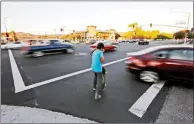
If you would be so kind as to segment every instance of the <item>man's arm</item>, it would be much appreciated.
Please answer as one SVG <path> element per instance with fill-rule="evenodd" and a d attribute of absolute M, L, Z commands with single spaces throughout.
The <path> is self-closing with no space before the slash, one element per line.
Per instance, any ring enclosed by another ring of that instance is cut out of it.
<path fill-rule="evenodd" d="M 103 52 L 100 52 L 100 59 L 102 63 L 104 63 L 104 59 Z"/>

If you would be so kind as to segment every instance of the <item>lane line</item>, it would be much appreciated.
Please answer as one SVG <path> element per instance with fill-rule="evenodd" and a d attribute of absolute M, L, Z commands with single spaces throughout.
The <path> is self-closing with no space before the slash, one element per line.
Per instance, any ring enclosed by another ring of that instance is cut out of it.
<path fill-rule="evenodd" d="M 147 110 L 149 106 L 157 95 L 164 85 L 165 83 L 165 81 L 160 81 L 159 83 L 153 84 L 152 84 L 146 92 L 135 102 L 129 110 L 132 113 L 141 118 Z"/>
<path fill-rule="evenodd" d="M 8 50 L 10 61 L 12 73 L 14 84 L 15 89 L 15 93 L 17 93 L 23 91 L 25 89 L 25 85 L 21 75 L 18 68 L 12 52 L 10 51 L 12 50 Z"/>
<path fill-rule="evenodd" d="M 75 72 L 65 75 L 54 78 L 47 80 L 37 83 L 24 87 L 26 88 L 22 90 L 24 91 L 25 90 L 27 90 L 37 87 L 47 84 L 61 80 L 66 78 L 74 76 L 80 74 L 85 73 L 91 71 L 91 68 L 87 68 L 89 69 L 86 69 Z M 105 66 L 106 66 L 114 64 L 125 60 L 129 58 L 124 58 L 119 60 L 113 61 L 102 65 Z"/>

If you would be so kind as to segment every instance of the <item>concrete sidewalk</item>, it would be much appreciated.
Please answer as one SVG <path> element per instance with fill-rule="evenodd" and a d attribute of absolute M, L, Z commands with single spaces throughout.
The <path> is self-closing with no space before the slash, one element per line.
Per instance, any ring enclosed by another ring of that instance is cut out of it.
<path fill-rule="evenodd" d="M 174 86 L 169 93 L 158 118 L 156 121 L 156 123 L 182 123 L 180 124 L 189 123 L 193 123 L 193 89 L 191 88 L 187 88 L 180 86 Z"/>
<path fill-rule="evenodd" d="M 54 112 L 43 109 L 35 108 L 25 107 L 17 106 L 13 106 L 1 105 L 1 122 L 4 123 L 98 123 L 96 122 L 85 119 L 80 118 L 71 116 L 72 115 L 67 115 L 62 113 Z"/>

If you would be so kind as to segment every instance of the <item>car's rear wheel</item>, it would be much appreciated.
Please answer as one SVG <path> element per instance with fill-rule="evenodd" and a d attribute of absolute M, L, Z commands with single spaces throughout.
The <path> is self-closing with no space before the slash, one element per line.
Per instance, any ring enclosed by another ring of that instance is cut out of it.
<path fill-rule="evenodd" d="M 148 70 L 144 70 L 140 72 L 139 75 L 139 79 L 144 82 L 147 83 L 157 83 L 160 79 L 159 74 L 155 71 Z"/>
<path fill-rule="evenodd" d="M 66 52 L 69 53 L 74 53 L 76 51 L 73 49 L 67 49 Z"/>
<path fill-rule="evenodd" d="M 37 51 L 32 53 L 33 57 L 39 57 L 44 56 L 44 53 L 40 51 Z"/>

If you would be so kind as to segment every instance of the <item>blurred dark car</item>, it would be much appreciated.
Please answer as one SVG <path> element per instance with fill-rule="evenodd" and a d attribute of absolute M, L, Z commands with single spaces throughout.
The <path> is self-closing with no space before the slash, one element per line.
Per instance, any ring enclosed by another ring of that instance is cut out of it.
<path fill-rule="evenodd" d="M 149 45 L 149 41 L 142 39 L 141 38 L 138 42 L 139 45 Z"/>
<path fill-rule="evenodd" d="M 141 80 L 148 83 L 155 83 L 159 81 L 160 79 L 169 80 L 176 80 L 193 83 L 193 66 L 194 68 L 193 61 L 194 63 L 193 56 L 193 51 L 194 49 L 192 45 L 165 45 L 161 46 L 156 46 L 147 48 L 137 52 L 132 53 L 128 53 L 128 60 L 124 63 L 126 64 L 126 68 L 133 74 L 134 74 Z"/>
<path fill-rule="evenodd" d="M 134 40 L 127 40 L 128 43 L 136 43 L 138 41 Z"/>
<path fill-rule="evenodd" d="M 68 43 L 62 42 L 58 40 L 52 39 L 54 40 L 49 40 L 41 41 L 44 43 L 38 43 L 33 45 L 27 46 L 21 48 L 21 52 L 25 55 L 30 55 L 34 57 L 38 57 L 43 56 L 46 54 L 55 53 L 63 52 L 64 53 L 74 53 L 75 49 L 75 45 Z"/>
<path fill-rule="evenodd" d="M 64 40 L 62 42 L 72 43 L 71 42 L 70 40 Z"/>
<path fill-rule="evenodd" d="M 189 40 L 185 43 L 192 45 L 194 42 L 193 43 L 194 40 Z"/>

